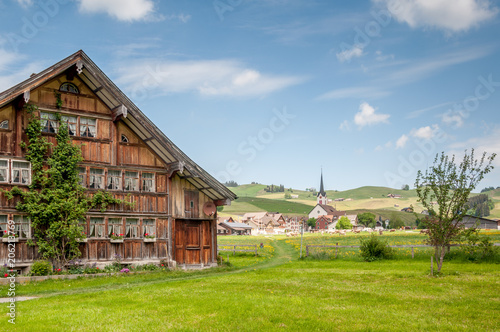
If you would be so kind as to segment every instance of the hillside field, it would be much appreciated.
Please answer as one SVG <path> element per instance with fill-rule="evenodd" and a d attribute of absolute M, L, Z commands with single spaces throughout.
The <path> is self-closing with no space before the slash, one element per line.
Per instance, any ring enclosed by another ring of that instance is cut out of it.
<path fill-rule="evenodd" d="M 341 201 L 334 201 L 329 204 L 340 210 L 347 211 L 350 215 L 365 212 L 371 212 L 385 219 L 389 219 L 396 214 L 409 225 L 415 225 L 415 216 L 409 213 L 401 212 L 401 209 L 412 205 L 418 214 L 424 210 L 422 204 L 418 202 L 415 189 L 407 190 L 393 189 L 385 187 L 367 186 L 344 191 L 327 191 L 327 197 L 333 200 L 337 198 L 352 199 Z M 306 216 L 316 204 L 316 195 L 310 192 L 294 189 L 285 189 L 285 192 L 275 193 L 268 193 L 264 191 L 267 185 L 257 184 L 249 184 L 228 188 L 240 197 L 229 206 L 225 206 L 220 216 L 232 216 L 237 218 L 247 212 L 260 212 L 265 211 L 282 213 L 286 215 Z M 489 218 L 500 218 L 500 189 L 486 192 L 492 199 L 495 204 L 495 209 L 491 211 Z M 289 193 L 300 197 L 295 199 L 284 199 L 285 193 Z M 390 193 L 403 196 L 397 199 L 386 197 Z"/>

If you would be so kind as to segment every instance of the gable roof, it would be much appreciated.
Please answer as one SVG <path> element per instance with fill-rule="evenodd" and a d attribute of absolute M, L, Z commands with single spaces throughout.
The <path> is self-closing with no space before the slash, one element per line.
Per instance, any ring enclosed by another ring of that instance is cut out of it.
<path fill-rule="evenodd" d="M 75 53 L 24 81 L 0 93 L 0 107 L 1 107 L 28 92 L 40 86 L 49 80 L 75 66 L 79 77 L 111 110 L 124 115 L 121 119 L 151 149 L 168 165 L 167 170 L 171 176 L 176 171 L 178 176 L 185 179 L 204 194 L 214 200 L 220 201 L 217 205 L 228 204 L 238 197 L 193 161 L 185 154 L 148 118 L 144 114 L 100 69 L 83 51 L 79 50 Z"/>

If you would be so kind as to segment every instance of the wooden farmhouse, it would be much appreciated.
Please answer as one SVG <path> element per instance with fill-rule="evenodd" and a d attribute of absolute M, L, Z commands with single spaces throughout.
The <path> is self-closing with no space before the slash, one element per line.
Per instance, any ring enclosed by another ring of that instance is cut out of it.
<path fill-rule="evenodd" d="M 119 254 L 125 262 L 157 262 L 161 260 L 185 268 L 202 268 L 216 265 L 217 245 L 216 207 L 229 204 L 236 196 L 188 157 L 156 127 L 134 103 L 101 71 L 83 51 L 78 52 L 0 94 L 0 188 L 8 189 L 14 186 L 27 188 L 31 180 L 31 168 L 19 143 L 26 140 L 27 115 L 24 106 L 28 103 L 37 105 L 42 123 L 42 133 L 53 144 L 59 123 L 54 113 L 59 113 L 62 121 L 66 121 L 74 144 L 80 146 L 84 160 L 79 167 L 81 183 L 91 195 L 99 190 L 107 191 L 117 198 L 132 202 L 132 206 L 115 204 L 105 211 L 91 210 L 81 224 L 89 237 L 79 243 L 83 261 L 106 264 Z M 17 199 L 7 200 L 4 193 L 0 192 L 0 230 L 5 231 L 8 220 L 14 220 L 16 229 L 16 268 L 20 270 L 28 267 L 38 256 L 37 246 L 27 246 L 27 241 L 31 236 L 30 219 L 15 209 Z M 8 246 L 5 242 L 0 245 L 0 264 L 7 263 Z M 113 240 L 109 237 L 112 233 L 124 235 L 122 240 Z M 57 105 L 56 94 L 60 94 L 62 105 Z"/>

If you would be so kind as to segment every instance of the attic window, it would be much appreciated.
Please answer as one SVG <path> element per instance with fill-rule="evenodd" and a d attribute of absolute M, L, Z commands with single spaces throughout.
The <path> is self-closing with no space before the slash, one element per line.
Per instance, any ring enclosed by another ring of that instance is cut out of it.
<path fill-rule="evenodd" d="M 5 121 L 0 122 L 0 129 L 9 129 L 9 121 L 7 120 L 3 120 Z"/>
<path fill-rule="evenodd" d="M 128 137 L 122 134 L 121 137 L 121 142 L 126 143 L 130 142 L 129 141 Z"/>
<path fill-rule="evenodd" d="M 59 89 L 60 91 L 74 93 L 78 94 L 79 92 L 78 88 L 73 84 L 68 82 L 66 82 L 62 84 Z"/>

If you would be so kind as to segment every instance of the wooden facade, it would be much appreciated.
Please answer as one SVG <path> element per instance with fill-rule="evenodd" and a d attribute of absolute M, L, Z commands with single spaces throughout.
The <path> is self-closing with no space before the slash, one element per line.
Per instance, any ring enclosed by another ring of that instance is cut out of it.
<path fill-rule="evenodd" d="M 55 65 L 12 88 L 0 94 L 0 188 L 7 190 L 15 186 L 28 190 L 32 170 L 19 143 L 27 140 L 24 132 L 28 118 L 24 107 L 27 102 L 38 106 L 44 135 L 50 142 L 55 143 L 55 134 L 58 129 L 58 122 L 54 114 L 59 113 L 68 126 L 74 144 L 80 146 L 84 160 L 79 167 L 80 181 L 90 195 L 100 190 L 107 191 L 117 198 L 134 203 L 133 205 L 117 204 L 111 206 L 104 212 L 91 210 L 82 224 L 88 237 L 79 244 L 83 261 L 103 263 L 111 262 L 118 254 L 123 261 L 165 261 L 185 267 L 203 267 L 216 265 L 216 212 L 214 207 L 230 203 L 236 196 L 180 151 L 100 70 L 83 52 L 79 51 Z M 8 220 L 15 220 L 18 239 L 16 245 L 16 266 L 22 269 L 38 258 L 37 246 L 28 246 L 27 241 L 31 236 L 30 219 L 15 209 L 18 199 L 8 200 L 0 191 L 0 229 L 4 232 Z M 0 264 L 6 263 L 8 255 L 7 242 L 0 245 Z M 123 234 L 123 240 L 111 240 L 113 234 Z M 57 107 L 57 94 L 62 101 L 62 107 Z"/>

